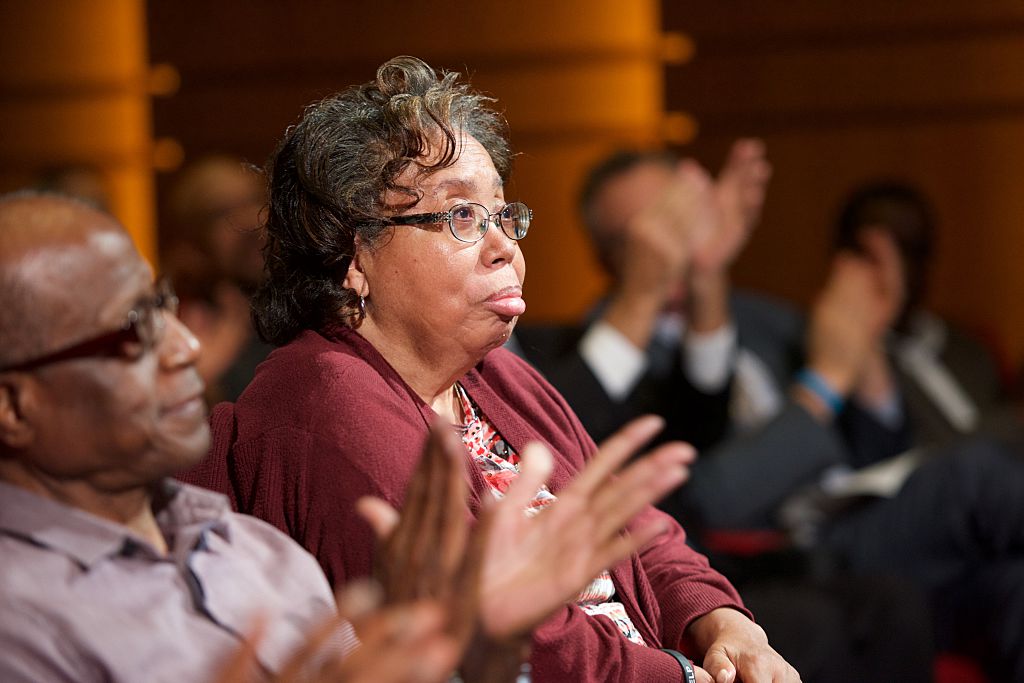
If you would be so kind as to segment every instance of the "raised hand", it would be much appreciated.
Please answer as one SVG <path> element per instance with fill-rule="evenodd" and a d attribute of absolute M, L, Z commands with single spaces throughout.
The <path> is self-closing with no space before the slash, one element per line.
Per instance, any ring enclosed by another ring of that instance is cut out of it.
<path fill-rule="evenodd" d="M 358 510 L 368 521 L 381 541 L 379 577 L 387 603 L 395 604 L 430 597 L 443 604 L 459 606 L 459 614 L 453 614 L 449 627 L 463 644 L 470 638 L 476 611 L 476 592 L 465 590 L 465 582 L 474 580 L 466 574 L 473 569 L 466 564 L 467 541 L 471 516 L 467 506 L 466 464 L 468 459 L 464 446 L 447 423 L 440 419 L 432 427 L 418 466 L 409 486 L 401 515 L 382 500 L 368 497 L 358 501 Z"/>
<path fill-rule="evenodd" d="M 715 209 L 710 175 L 693 160 L 684 160 L 665 178 L 665 169 L 653 168 L 647 171 L 652 177 L 641 176 L 638 182 L 663 184 L 659 194 L 628 220 L 621 244 L 621 266 L 617 285 L 611 296 L 605 319 L 629 339 L 638 349 L 646 347 L 658 315 L 679 296 L 691 261 L 694 241 L 704 239 L 704 233 L 714 230 Z"/>
<path fill-rule="evenodd" d="M 447 423 L 434 424 L 401 515 L 379 499 L 367 498 L 359 501 L 359 510 L 383 540 L 383 585 L 390 601 L 429 597 L 448 607 L 448 631 L 462 648 L 467 646 L 472 631 L 491 648 L 516 653 L 509 661 L 516 662 L 531 630 L 574 597 L 599 572 L 640 548 L 664 530 L 658 525 L 622 532 L 632 518 L 642 509 L 684 482 L 695 453 L 686 443 L 666 444 L 621 470 L 621 466 L 664 425 L 662 419 L 651 416 L 634 421 L 606 441 L 573 483 L 558 493 L 558 500 L 532 518 L 524 513 L 530 501 L 552 472 L 552 456 L 542 445 L 532 444 L 523 449 L 520 473 L 502 500 L 486 503 L 476 530 L 468 536 L 469 512 L 465 504 L 465 449 Z M 502 680 L 482 673 L 473 680 Z"/>
<path fill-rule="evenodd" d="M 886 330 L 891 329 L 901 315 L 906 304 L 905 274 L 899 250 L 890 232 L 881 228 L 867 227 L 861 232 L 859 241 L 865 257 L 875 268 L 877 276 L 877 294 L 882 322 Z M 898 383 L 881 338 L 868 357 L 860 374 L 853 393 L 860 405 L 868 407 L 881 407 L 892 401 L 898 389 Z"/>
<path fill-rule="evenodd" d="M 833 389 L 843 395 L 848 394 L 862 374 L 871 358 L 881 347 L 883 335 L 898 314 L 902 304 L 902 275 L 898 253 L 892 240 L 879 231 L 865 237 L 866 255 L 842 252 L 834 258 L 829 278 L 812 311 L 808 342 L 808 365 L 829 383 Z"/>
<path fill-rule="evenodd" d="M 478 538 L 482 543 L 480 620 L 487 632 L 499 638 L 530 630 L 571 599 L 601 571 L 632 554 L 665 530 L 658 524 L 621 533 L 630 520 L 645 507 L 681 484 L 688 475 L 687 465 L 696 457 L 692 448 L 682 443 L 666 444 L 619 472 L 619 468 L 663 427 L 662 419 L 652 416 L 634 420 L 604 442 L 590 462 L 569 486 L 558 492 L 558 500 L 531 519 L 522 513 L 551 472 L 552 456 L 544 446 L 535 443 L 523 450 L 521 472 L 503 499 L 485 509 Z"/>
<path fill-rule="evenodd" d="M 694 243 L 693 264 L 695 277 L 717 273 L 731 265 L 746 244 L 750 235 L 759 221 L 772 169 L 766 157 L 766 151 L 763 142 L 757 139 L 740 139 L 733 144 L 726 162 L 714 184 L 715 218 L 712 224 L 713 228 Z"/>

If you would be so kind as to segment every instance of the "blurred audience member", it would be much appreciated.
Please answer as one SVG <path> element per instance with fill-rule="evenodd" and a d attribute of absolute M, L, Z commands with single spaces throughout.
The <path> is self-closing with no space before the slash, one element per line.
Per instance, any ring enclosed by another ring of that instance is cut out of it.
<path fill-rule="evenodd" d="M 250 321 L 249 297 L 263 279 L 261 211 L 266 202 L 262 175 L 239 160 L 224 156 L 210 156 L 197 161 L 181 170 L 170 192 L 168 202 L 170 222 L 161 240 L 163 270 L 173 280 L 181 298 L 180 317 L 201 341 L 204 350 L 197 367 L 207 386 L 207 401 L 234 400 L 251 380 L 255 368 L 271 348 L 259 340 Z"/>
<path fill-rule="evenodd" d="M 736 336 L 729 323 L 729 268 L 757 223 L 771 171 L 760 140 L 737 141 L 716 183 L 694 160 L 678 160 L 664 152 L 620 152 L 597 166 L 586 180 L 581 199 L 581 212 L 596 252 L 612 281 L 608 294 L 582 328 L 522 328 L 516 335 L 527 356 L 563 391 L 594 438 L 602 438 L 635 415 L 654 412 L 669 420 L 665 438 L 682 438 L 700 447 L 718 441 L 727 426 L 729 352 Z"/>
<path fill-rule="evenodd" d="M 990 350 L 973 337 L 926 309 L 925 302 L 931 260 L 935 250 L 936 228 L 930 204 L 918 189 L 904 182 L 878 181 L 857 188 L 847 199 L 838 217 L 835 248 L 871 256 L 871 240 L 890 240 L 898 255 L 902 287 L 902 305 L 890 326 L 885 344 L 877 345 L 846 411 L 845 421 L 854 434 L 868 433 L 873 422 L 876 438 L 850 438 L 855 464 L 866 464 L 910 448 L 933 447 L 948 444 L 962 436 L 989 427 L 1003 427 L 1007 415 L 1000 405 L 1002 395 L 998 363 Z"/>

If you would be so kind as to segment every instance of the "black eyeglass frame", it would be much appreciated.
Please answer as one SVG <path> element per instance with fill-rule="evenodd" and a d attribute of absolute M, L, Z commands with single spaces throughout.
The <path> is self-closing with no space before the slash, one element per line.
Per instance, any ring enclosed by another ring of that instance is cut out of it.
<path fill-rule="evenodd" d="M 499 211 L 490 213 L 485 206 L 475 202 L 467 202 L 459 204 L 444 212 L 437 212 L 396 216 L 385 218 L 386 224 L 391 225 L 411 226 L 426 224 L 447 223 L 450 231 L 454 238 L 462 243 L 473 244 L 481 240 L 491 225 L 498 228 L 511 239 L 517 241 L 523 239 L 528 233 L 534 212 L 525 203 L 516 201 L 505 204 Z M 476 206 L 481 208 L 488 217 L 481 225 L 481 229 L 477 238 L 473 240 L 468 240 L 461 237 L 456 232 L 453 219 L 454 212 L 463 207 Z M 500 216 L 510 207 L 522 207 L 525 211 L 527 218 L 526 228 L 521 235 L 510 234 L 502 224 Z"/>
<path fill-rule="evenodd" d="M 155 283 L 153 295 L 138 303 L 127 315 L 121 327 L 72 344 L 39 357 L 0 368 L 0 372 L 27 372 L 43 366 L 80 358 L 103 357 L 115 358 L 120 357 L 136 360 L 155 347 L 162 339 L 167 324 L 163 317 L 166 313 L 177 314 L 178 299 L 169 280 L 162 278 Z M 126 354 L 124 350 L 130 344 L 139 345 L 139 354 Z"/>

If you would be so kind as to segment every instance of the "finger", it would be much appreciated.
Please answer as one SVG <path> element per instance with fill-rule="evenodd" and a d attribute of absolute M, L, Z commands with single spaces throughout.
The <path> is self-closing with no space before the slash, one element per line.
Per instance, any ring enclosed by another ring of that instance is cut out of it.
<path fill-rule="evenodd" d="M 407 488 L 398 523 L 390 536 L 381 560 L 386 575 L 385 589 L 389 600 L 398 601 L 412 598 L 416 592 L 415 586 L 408 580 L 414 579 L 407 570 L 409 565 L 419 566 L 423 561 L 423 549 L 421 541 L 428 511 L 428 492 L 437 468 L 436 460 L 439 455 L 443 455 L 438 449 L 435 436 L 432 431 L 428 436 Z"/>
<path fill-rule="evenodd" d="M 385 501 L 377 497 L 365 496 L 356 501 L 356 510 L 370 525 L 377 539 L 381 541 L 386 541 L 391 537 L 400 520 L 400 516 L 397 510 Z"/>
<path fill-rule="evenodd" d="M 669 522 L 663 518 L 659 518 L 629 531 L 628 533 L 619 534 L 607 541 L 594 553 L 592 565 L 587 575 L 591 576 L 625 559 L 646 546 L 668 530 Z"/>
<path fill-rule="evenodd" d="M 446 622 L 446 613 L 433 601 L 423 600 L 375 610 L 359 619 L 356 628 L 362 647 L 369 645 L 379 645 L 391 642 L 398 643 L 406 643 L 424 636 L 429 633 L 442 631 Z"/>
<path fill-rule="evenodd" d="M 440 453 L 437 459 L 438 471 L 432 481 L 433 486 L 428 492 L 428 518 L 432 526 L 432 539 L 429 535 L 424 541 L 435 544 L 434 548 L 439 557 L 442 574 L 438 579 L 450 584 L 454 577 L 454 573 L 464 557 L 469 518 L 466 506 L 467 489 L 465 473 L 468 456 L 465 446 L 448 423 L 439 417 L 431 426 L 432 436 Z M 447 588 L 454 593 L 454 587 L 448 584 Z"/>
<path fill-rule="evenodd" d="M 450 680 L 461 656 L 461 648 L 449 638 L 437 634 L 420 640 L 400 645 L 376 648 L 375 652 L 378 656 L 371 659 L 363 658 L 345 663 L 332 672 L 326 680 L 350 683 L 443 683 Z"/>
<path fill-rule="evenodd" d="M 421 637 L 401 641 L 374 638 L 364 643 L 351 655 L 327 672 L 324 680 L 344 681 L 351 683 L 441 683 L 449 678 L 461 656 L 462 650 L 455 642 L 443 635 L 440 629 L 427 630 Z"/>
<path fill-rule="evenodd" d="M 255 619 L 247 634 L 242 640 L 241 644 L 228 660 L 214 679 L 218 683 L 248 683 L 253 677 L 254 672 L 258 670 L 257 649 L 265 636 L 267 624 L 265 615 L 259 614 Z"/>
<path fill-rule="evenodd" d="M 351 581 L 335 593 L 335 600 L 339 613 L 354 625 L 358 623 L 360 619 L 378 609 L 383 602 L 382 588 L 374 582 L 364 579 L 357 579 Z"/>
<path fill-rule="evenodd" d="M 591 491 L 597 488 L 605 479 L 663 428 L 664 420 L 657 416 L 649 415 L 633 420 L 603 442 L 597 451 L 566 491 L 589 497 Z"/>
<path fill-rule="evenodd" d="M 336 613 L 319 624 L 309 633 L 301 646 L 292 653 L 278 674 L 279 680 L 284 681 L 299 680 L 300 675 L 316 660 L 319 652 L 331 637 L 337 635 L 345 620 L 340 614 Z M 335 656 L 340 657 L 342 653 L 338 652 Z"/>
<path fill-rule="evenodd" d="M 553 470 L 553 457 L 549 449 L 539 442 L 531 442 L 525 446 L 521 454 L 520 469 L 519 474 L 509 487 L 501 503 L 517 513 L 529 507 L 539 488 L 547 482 Z"/>
<path fill-rule="evenodd" d="M 649 455 L 626 468 L 621 474 L 606 483 L 593 497 L 588 508 L 594 524 L 596 538 L 603 539 L 618 533 L 636 514 L 682 484 L 689 475 L 687 464 L 694 459 L 694 449 L 687 444 L 673 443 L 664 445 Z"/>
<path fill-rule="evenodd" d="M 878 265 L 883 286 L 887 292 L 898 292 L 902 290 L 902 275 L 901 258 L 898 246 L 890 233 L 879 227 L 870 227 L 863 230 L 860 236 L 860 242 L 871 260 Z"/>
<path fill-rule="evenodd" d="M 694 664 L 693 667 L 695 675 L 696 683 L 716 683 L 713 676 L 704 668 Z"/>
<path fill-rule="evenodd" d="M 766 146 L 763 140 L 759 138 L 739 138 L 733 145 L 730 151 L 730 157 L 749 158 L 753 157 L 755 158 L 764 156 L 766 152 Z"/>
<path fill-rule="evenodd" d="M 439 419 L 431 427 L 422 458 L 410 485 L 411 499 L 402 511 L 394 543 L 389 546 L 388 559 L 402 570 L 388 585 L 389 598 L 393 601 L 443 593 L 454 590 L 453 575 L 464 550 L 469 514 L 465 511 L 466 489 L 464 471 L 465 450 L 451 427 Z"/>

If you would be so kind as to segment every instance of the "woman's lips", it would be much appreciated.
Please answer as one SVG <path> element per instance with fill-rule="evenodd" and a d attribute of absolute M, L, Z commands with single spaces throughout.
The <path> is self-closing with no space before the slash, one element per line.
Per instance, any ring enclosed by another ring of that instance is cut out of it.
<path fill-rule="evenodd" d="M 494 293 L 485 301 L 485 305 L 492 311 L 500 316 L 510 318 L 521 315 L 526 311 L 526 303 L 522 296 L 522 288 L 517 286 L 505 288 Z"/>

